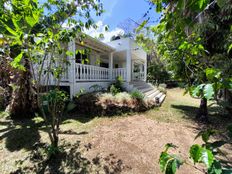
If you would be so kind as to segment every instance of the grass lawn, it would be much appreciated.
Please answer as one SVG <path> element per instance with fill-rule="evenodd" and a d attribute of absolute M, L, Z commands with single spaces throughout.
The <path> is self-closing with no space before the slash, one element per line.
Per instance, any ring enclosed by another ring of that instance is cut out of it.
<path fill-rule="evenodd" d="M 173 143 L 178 146 L 176 152 L 185 158 L 191 144 L 202 142 L 199 140 L 194 140 L 195 135 L 206 126 L 210 126 L 220 128 L 231 122 L 230 118 L 220 117 L 221 111 L 216 107 L 210 108 L 210 125 L 204 125 L 193 120 L 200 100 L 194 99 L 187 95 L 183 96 L 183 90 L 177 88 L 168 90 L 167 97 L 162 106 L 144 113 L 130 114 L 120 116 L 87 118 L 88 117 L 73 115 L 65 118 L 61 125 L 60 140 L 60 144 L 63 149 L 63 153 L 53 161 L 44 161 L 44 151 L 42 147 L 46 146 L 45 142 L 49 142 L 46 131 L 39 117 L 32 120 L 14 121 L 1 116 L 0 123 L 0 174 L 7 174 L 11 172 L 18 173 L 95 173 L 129 173 L 133 174 L 160 173 L 158 162 L 158 158 L 166 143 Z M 202 173 L 190 166 L 185 166 L 180 169 L 179 173 L 188 174 Z M 228 159 L 232 159 L 231 146 L 224 149 Z"/>

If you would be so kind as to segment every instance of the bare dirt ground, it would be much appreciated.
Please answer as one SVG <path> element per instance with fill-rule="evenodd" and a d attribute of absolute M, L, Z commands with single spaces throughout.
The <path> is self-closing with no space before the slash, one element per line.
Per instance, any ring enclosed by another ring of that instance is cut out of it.
<path fill-rule="evenodd" d="M 174 151 L 187 159 L 188 149 L 194 142 L 194 138 L 196 135 L 196 131 L 193 127 L 185 126 L 178 124 L 173 124 L 154 121 L 142 115 L 135 115 L 135 116 L 114 120 L 99 126 L 81 139 L 81 147 L 88 147 L 83 154 L 87 158 L 93 161 L 97 157 L 99 161 L 103 161 L 102 169 L 107 173 L 141 174 L 152 174 L 161 173 L 160 171 L 158 162 L 159 156 L 166 143 L 172 143 L 178 146 L 178 149 Z M 185 166 L 180 169 L 178 173 L 191 174 L 202 173 L 191 167 Z"/>

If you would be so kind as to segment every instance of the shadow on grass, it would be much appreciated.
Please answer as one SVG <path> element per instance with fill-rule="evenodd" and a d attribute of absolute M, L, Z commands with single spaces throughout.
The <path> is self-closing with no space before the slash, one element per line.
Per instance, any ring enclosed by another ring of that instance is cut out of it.
<path fill-rule="evenodd" d="M 11 174 L 28 173 L 32 173 L 45 174 L 43 173 L 57 174 L 72 173 L 79 174 L 96 173 L 103 172 L 107 174 L 117 174 L 121 173 L 125 169 L 130 169 L 130 167 L 124 165 L 122 160 L 118 159 L 114 154 L 110 154 L 106 156 L 102 156 L 98 155 L 91 159 L 85 158 L 82 151 L 87 151 L 92 148 L 92 144 L 84 145 L 85 149 L 80 149 L 80 141 L 78 141 L 73 144 L 68 143 L 61 146 L 63 150 L 54 158 L 47 160 L 47 156 L 43 152 L 41 149 L 47 148 L 45 144 L 41 144 L 36 147 L 26 159 L 16 162 L 22 166 L 26 161 L 28 165 L 24 167 L 20 167 L 14 172 Z"/>
<path fill-rule="evenodd" d="M 213 106 L 208 108 L 209 115 L 209 122 L 206 124 L 210 124 L 212 127 L 217 128 L 225 128 L 225 125 L 232 123 L 232 118 L 222 110 L 222 108 L 218 106 Z M 188 119 L 190 119 L 196 122 L 198 122 L 198 120 L 196 120 L 196 117 L 199 107 L 184 105 L 171 105 L 171 107 L 175 109 L 184 114 L 183 118 Z M 202 121 L 201 124 L 202 126 Z"/>
<path fill-rule="evenodd" d="M 17 151 L 21 149 L 31 150 L 33 146 L 35 143 L 40 141 L 40 136 L 38 130 L 40 125 L 39 124 L 35 124 L 32 120 L 6 120 L 0 122 L 0 125 L 4 126 L 6 128 L 0 129 L 0 141 L 4 139 L 5 139 L 5 146 L 9 151 L 14 152 L 12 151 Z"/>

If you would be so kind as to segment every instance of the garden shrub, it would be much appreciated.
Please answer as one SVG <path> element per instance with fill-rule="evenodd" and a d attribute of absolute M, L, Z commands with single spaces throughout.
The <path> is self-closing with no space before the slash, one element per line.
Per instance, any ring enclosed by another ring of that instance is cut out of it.
<path fill-rule="evenodd" d="M 167 85 L 165 84 L 161 84 L 158 86 L 158 90 L 163 93 L 166 94 L 167 92 L 166 87 L 167 89 Z"/>
<path fill-rule="evenodd" d="M 77 98 L 83 94 L 86 93 L 85 89 L 83 88 L 79 89 L 81 90 L 74 96 Z"/>
<path fill-rule="evenodd" d="M 115 95 L 120 92 L 120 89 L 115 87 L 115 85 L 113 83 L 110 87 L 110 93 L 113 95 Z"/>
<path fill-rule="evenodd" d="M 115 87 L 121 91 L 119 92 L 123 91 L 123 77 L 121 76 L 119 76 L 116 78 Z"/>
<path fill-rule="evenodd" d="M 130 94 L 126 92 L 121 92 L 115 95 L 115 101 L 119 103 L 132 102 L 132 98 Z"/>
<path fill-rule="evenodd" d="M 109 91 L 114 95 L 115 95 L 120 92 L 123 92 L 124 91 L 123 86 L 123 80 L 122 76 L 118 76 L 116 79 L 116 82 L 110 85 L 109 87 Z"/>
<path fill-rule="evenodd" d="M 135 98 L 132 97 L 130 93 L 124 92 L 120 92 L 115 95 L 111 93 L 91 92 L 93 93 L 87 93 L 82 95 L 78 98 L 75 98 L 76 110 L 77 114 L 92 116 L 96 116 L 107 115 L 107 116 L 114 115 L 119 115 L 124 113 L 133 112 L 140 112 L 145 111 L 155 106 L 155 103 L 151 101 Z M 140 98 L 142 98 L 141 95 Z"/>
<path fill-rule="evenodd" d="M 56 89 L 52 90 L 51 90 L 47 93 L 43 95 L 43 103 L 44 101 L 43 105 L 49 109 L 51 113 L 52 112 L 56 113 L 56 115 L 59 115 L 65 108 L 66 104 L 69 99 L 67 93 L 63 91 Z"/>
<path fill-rule="evenodd" d="M 144 98 L 144 94 L 143 94 L 139 91 L 137 90 L 135 90 L 130 93 L 130 94 L 132 98 L 139 100 L 143 100 Z"/>

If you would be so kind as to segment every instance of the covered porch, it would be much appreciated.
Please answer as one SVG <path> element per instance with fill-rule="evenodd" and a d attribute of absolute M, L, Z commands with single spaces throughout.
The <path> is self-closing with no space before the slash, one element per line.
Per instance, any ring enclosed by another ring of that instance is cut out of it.
<path fill-rule="evenodd" d="M 146 81 L 146 56 L 143 51 L 136 47 L 137 48 L 130 47 L 123 50 L 114 47 L 109 44 L 116 45 L 111 43 L 105 44 L 93 38 L 89 37 L 89 38 L 85 40 L 84 44 L 80 44 L 79 42 L 75 41 L 70 42 L 68 47 L 69 51 L 74 52 L 77 50 L 85 49 L 87 48 L 91 49 L 91 53 L 85 58 L 89 60 L 87 61 L 79 58 L 77 54 L 69 57 L 68 58 L 71 64 L 68 70 L 69 70 L 62 79 L 62 82 L 69 82 L 73 80 L 75 82 L 92 81 L 90 82 L 99 81 L 114 81 L 119 75 L 123 78 L 125 82 L 130 82 L 136 80 Z M 130 42 L 129 38 L 127 41 Z"/>
<path fill-rule="evenodd" d="M 126 85 L 133 81 L 146 81 L 146 73 L 147 66 L 146 53 L 136 45 L 134 43 L 131 39 L 126 38 L 111 42 L 107 44 L 101 42 L 89 36 L 85 39 L 84 43 L 74 40 L 68 44 L 68 50 L 76 54 L 68 56 L 70 64 L 67 68 L 67 70 L 64 74 L 61 80 L 61 85 L 66 86 L 70 86 L 70 94 L 73 95 L 75 94 L 82 88 L 88 89 L 91 85 L 98 84 L 105 87 L 111 83 L 109 82 L 115 81 L 118 76 L 121 76 L 125 82 Z M 88 55 L 82 54 L 81 55 L 77 53 L 77 50 L 84 50 L 89 48 L 91 51 Z"/>

